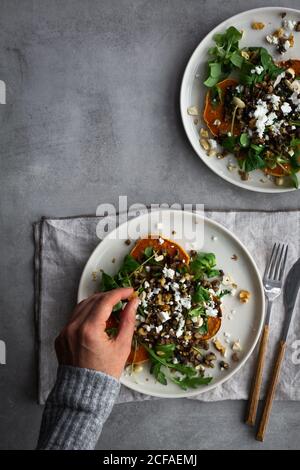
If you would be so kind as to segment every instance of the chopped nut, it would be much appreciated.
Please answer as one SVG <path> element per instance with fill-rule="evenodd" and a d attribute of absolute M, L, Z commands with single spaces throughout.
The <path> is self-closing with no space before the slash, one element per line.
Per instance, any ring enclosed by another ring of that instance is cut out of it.
<path fill-rule="evenodd" d="M 207 140 L 202 138 L 201 140 L 200 138 L 200 144 L 203 148 L 204 150 L 208 151 L 210 148 L 210 146 Z"/>
<path fill-rule="evenodd" d="M 250 56 L 249 55 L 246 51 L 241 51 L 241 56 L 247 60 L 249 60 Z"/>
<path fill-rule="evenodd" d="M 213 342 L 215 349 L 221 353 L 223 357 L 224 355 L 225 357 L 226 350 L 225 346 L 223 346 L 221 342 L 217 339 L 216 339 L 214 340 L 213 341 Z"/>
<path fill-rule="evenodd" d="M 164 258 L 164 256 L 163 255 L 159 255 L 159 256 L 154 257 L 155 261 L 158 262 L 162 261 Z"/>
<path fill-rule="evenodd" d="M 145 336 L 146 334 L 146 332 L 142 327 L 138 329 L 138 333 L 142 336 Z"/>
<path fill-rule="evenodd" d="M 221 370 L 225 370 L 229 369 L 229 365 L 228 363 L 224 361 L 220 361 L 219 365 Z"/>
<path fill-rule="evenodd" d="M 192 116 L 197 116 L 199 115 L 199 111 L 197 106 L 192 106 L 187 109 L 187 113 Z"/>
<path fill-rule="evenodd" d="M 249 301 L 250 297 L 250 292 L 245 290 L 241 290 L 239 294 L 239 298 L 241 303 L 247 303 Z"/>
<path fill-rule="evenodd" d="M 242 350 L 241 345 L 239 340 L 238 340 L 234 342 L 233 341 L 232 347 L 231 347 L 234 352 L 240 352 Z"/>
<path fill-rule="evenodd" d="M 97 281 L 97 271 L 93 271 L 92 274 L 92 279 L 93 281 Z"/>
<path fill-rule="evenodd" d="M 209 134 L 207 130 L 203 128 L 201 128 L 200 131 L 200 136 L 204 138 L 208 138 L 209 136 Z"/>
<path fill-rule="evenodd" d="M 282 28 L 280 28 L 274 32 L 273 35 L 274 36 L 280 38 L 284 36 L 284 29 Z"/>
<path fill-rule="evenodd" d="M 278 186 L 282 186 L 284 183 L 284 177 L 276 177 L 275 180 L 275 184 Z"/>
<path fill-rule="evenodd" d="M 210 151 L 209 149 L 208 155 L 211 156 L 216 156 L 217 152 L 215 149 L 211 149 Z"/>
<path fill-rule="evenodd" d="M 139 364 L 134 364 L 133 367 L 133 372 L 135 373 L 139 373 L 143 370 L 143 366 Z"/>
<path fill-rule="evenodd" d="M 288 39 L 288 40 L 290 44 L 291 49 L 294 45 L 294 35 L 292 34 L 291 33 Z"/>
<path fill-rule="evenodd" d="M 260 30 L 264 29 L 265 25 L 264 23 L 260 22 L 253 22 L 251 25 L 252 29 L 256 30 Z"/>

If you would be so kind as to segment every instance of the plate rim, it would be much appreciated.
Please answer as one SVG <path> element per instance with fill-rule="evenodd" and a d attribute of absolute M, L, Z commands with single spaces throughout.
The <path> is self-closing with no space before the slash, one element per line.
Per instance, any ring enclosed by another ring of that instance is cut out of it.
<path fill-rule="evenodd" d="M 187 115 L 186 110 L 183 105 L 184 95 L 184 89 L 187 89 L 186 85 L 189 69 L 193 60 L 202 44 L 206 39 L 208 35 L 213 34 L 226 23 L 231 20 L 235 20 L 245 14 L 262 11 L 276 11 L 293 12 L 298 14 L 300 13 L 300 9 L 292 8 L 287 8 L 279 6 L 269 6 L 267 7 L 262 7 L 245 10 L 227 18 L 217 25 L 205 35 L 196 47 L 189 58 L 183 74 L 180 89 L 180 111 L 182 123 L 188 140 L 198 157 L 209 169 L 219 177 L 231 184 L 245 190 L 261 193 L 274 194 L 282 194 L 299 190 L 300 188 L 274 188 L 253 187 L 245 185 L 243 182 L 233 180 L 225 174 L 221 174 L 214 168 L 208 165 L 208 163 L 201 154 L 201 149 L 197 146 L 195 144 L 190 137 L 187 124 Z"/>
<path fill-rule="evenodd" d="M 85 277 L 87 273 L 87 268 L 90 261 L 95 255 L 103 241 L 107 239 L 121 227 L 152 212 L 167 211 L 188 213 L 193 216 L 201 218 L 204 222 L 215 226 L 235 241 L 247 256 L 249 261 L 253 268 L 258 282 L 259 293 L 261 305 L 260 311 L 261 315 L 260 322 L 253 342 L 248 352 L 235 369 L 228 374 L 216 384 L 212 383 L 212 384 L 202 388 L 188 392 L 184 391 L 177 394 L 169 393 L 162 394 L 158 392 L 145 392 L 139 384 L 133 384 L 130 386 L 123 381 L 123 374 L 120 378 L 120 383 L 130 389 L 146 395 L 162 398 L 186 398 L 196 396 L 210 391 L 226 382 L 244 366 L 253 352 L 258 342 L 263 327 L 265 315 L 265 299 L 263 285 L 261 276 L 255 261 L 246 246 L 239 239 L 235 234 L 218 222 L 194 211 L 188 211 L 180 209 L 173 209 L 161 208 L 145 212 L 122 223 L 115 228 L 104 237 L 97 245 L 89 257 L 85 265 L 81 275 L 78 287 L 77 300 L 79 302 L 84 299 L 80 296 L 80 292 Z"/>

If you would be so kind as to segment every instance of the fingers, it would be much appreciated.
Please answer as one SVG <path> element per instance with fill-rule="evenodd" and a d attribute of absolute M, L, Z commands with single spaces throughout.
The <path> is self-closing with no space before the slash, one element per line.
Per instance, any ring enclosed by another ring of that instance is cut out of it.
<path fill-rule="evenodd" d="M 105 293 L 100 299 L 96 299 L 87 318 L 86 317 L 86 322 L 93 326 L 94 328 L 104 332 L 106 322 L 111 314 L 113 308 L 119 301 L 128 299 L 128 298 L 133 292 L 133 288 L 119 288 Z"/>
<path fill-rule="evenodd" d="M 115 341 L 121 344 L 120 345 L 128 347 L 130 349 L 135 326 L 136 312 L 139 302 L 138 298 L 134 298 L 128 302 L 126 306 L 120 315 L 120 319 L 119 330 L 118 335 Z"/>
<path fill-rule="evenodd" d="M 86 299 L 77 304 L 70 318 L 70 322 L 72 323 L 76 320 L 80 319 L 82 321 L 78 322 L 81 323 L 84 319 L 90 312 L 92 306 L 94 305 L 95 301 L 99 300 L 105 294 L 101 292 L 92 295 Z"/>

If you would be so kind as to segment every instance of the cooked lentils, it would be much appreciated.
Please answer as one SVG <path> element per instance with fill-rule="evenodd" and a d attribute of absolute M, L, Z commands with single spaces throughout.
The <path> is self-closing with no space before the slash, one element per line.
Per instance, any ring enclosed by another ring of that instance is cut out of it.
<path fill-rule="evenodd" d="M 182 364 L 190 364 L 196 367 L 201 371 L 201 365 L 205 367 L 212 367 L 216 357 L 214 353 L 208 352 L 209 344 L 198 331 L 203 321 L 201 316 L 192 319 L 187 313 L 196 306 L 191 299 L 196 285 L 200 282 L 203 287 L 210 290 L 212 304 L 217 316 L 222 317 L 221 300 L 216 294 L 220 287 L 221 279 L 205 280 L 195 282 L 192 274 L 188 272 L 188 268 L 182 261 L 178 255 L 170 258 L 163 247 L 156 255 L 164 255 L 163 260 L 159 262 L 151 261 L 143 266 L 143 270 L 138 270 L 132 280 L 132 285 L 135 290 L 139 290 L 140 305 L 138 309 L 136 333 L 144 343 L 148 343 L 151 348 L 156 344 L 175 344 L 174 360 Z M 182 324 L 182 335 L 177 334 Z M 179 309 L 182 314 L 178 314 L 178 305 L 182 305 Z M 163 273 L 171 273 L 170 278 Z M 195 256 L 196 252 L 191 252 L 191 256 Z M 221 277 L 224 271 L 219 271 Z M 164 271 L 165 268 L 172 271 Z M 174 275 L 172 280 L 173 271 Z"/>

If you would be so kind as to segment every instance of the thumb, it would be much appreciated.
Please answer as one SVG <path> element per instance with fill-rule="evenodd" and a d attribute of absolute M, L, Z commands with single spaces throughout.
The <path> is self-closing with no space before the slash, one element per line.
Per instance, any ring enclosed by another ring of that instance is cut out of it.
<path fill-rule="evenodd" d="M 118 335 L 116 341 L 121 345 L 126 347 L 126 346 L 130 347 L 134 331 L 135 325 L 136 315 L 136 311 L 139 304 L 139 298 L 134 298 L 129 301 L 124 309 L 121 313 Z"/>

